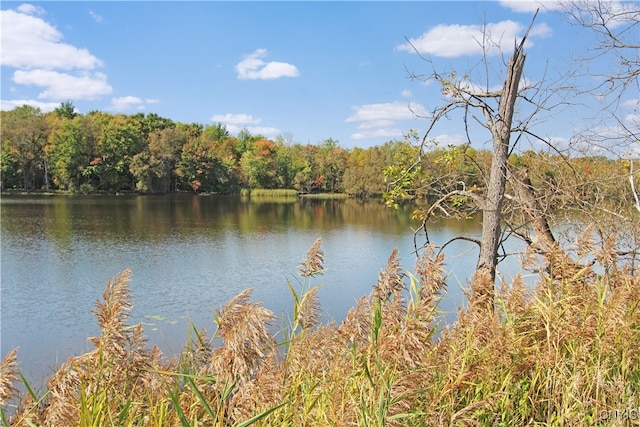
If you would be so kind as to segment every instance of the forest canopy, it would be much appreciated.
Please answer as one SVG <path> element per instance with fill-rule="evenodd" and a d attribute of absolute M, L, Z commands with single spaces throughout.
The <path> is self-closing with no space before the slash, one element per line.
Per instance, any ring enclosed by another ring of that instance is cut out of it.
<path fill-rule="evenodd" d="M 47 113 L 28 105 L 1 112 L 2 140 L 0 155 L 1 189 L 38 190 L 61 190 L 73 193 L 108 192 L 172 193 L 181 192 L 235 194 L 244 189 L 295 189 L 301 193 L 343 193 L 362 198 L 386 194 L 389 183 L 402 176 L 418 156 L 418 148 L 410 139 L 389 141 L 382 145 L 366 148 L 343 149 L 337 141 L 329 138 L 318 144 L 299 144 L 281 136 L 271 139 L 242 130 L 234 137 L 221 122 L 209 125 L 176 122 L 153 113 L 115 114 L 97 111 L 79 114 L 70 102 L 63 102 L 54 111 Z M 560 192 L 568 174 L 577 175 L 586 183 L 599 182 L 599 191 L 585 190 L 580 198 L 603 198 L 618 203 L 634 203 L 626 184 L 629 166 L 624 160 L 613 160 L 600 156 L 576 157 L 567 162 L 550 152 L 527 152 L 511 155 L 510 161 L 516 164 L 526 163 L 538 183 L 549 192 Z M 488 150 L 479 150 L 466 145 L 436 146 L 422 155 L 419 167 L 412 170 L 411 181 L 418 184 L 402 198 L 422 198 L 437 194 L 437 188 L 461 182 L 468 188 L 483 187 L 482 173 L 490 164 L 492 153 Z"/>

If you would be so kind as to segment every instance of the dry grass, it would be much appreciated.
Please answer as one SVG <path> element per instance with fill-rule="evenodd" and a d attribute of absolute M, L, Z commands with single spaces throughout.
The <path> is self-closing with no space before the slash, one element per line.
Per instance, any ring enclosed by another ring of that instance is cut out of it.
<path fill-rule="evenodd" d="M 92 340 L 95 350 L 68 360 L 51 378 L 43 396 L 26 396 L 11 419 L 2 412 L 3 424 L 56 426 L 97 425 L 159 426 L 232 425 L 404 425 L 427 426 L 456 425 L 630 425 L 638 420 L 612 418 L 639 413 L 640 398 L 640 279 L 617 260 L 615 242 L 607 240 L 599 247 L 584 239 L 575 252 L 596 262 L 604 273 L 576 270 L 577 262 L 565 265 L 560 257 L 548 264 L 547 273 L 535 287 L 526 286 L 520 276 L 510 283 L 502 283 L 489 299 L 482 290 L 493 287 L 481 274 L 471 280 L 468 307 L 459 309 L 457 321 L 438 332 L 438 303 L 445 291 L 444 260 L 427 247 L 411 272 L 403 270 L 396 250 L 392 253 L 369 296 L 363 297 L 340 324 L 321 324 L 318 288 L 310 282 L 323 271 L 323 255 L 319 238 L 300 265 L 301 288 L 288 283 L 295 303 L 289 324 L 273 334 L 275 315 L 251 299 L 251 290 L 243 291 L 217 312 L 215 319 L 217 330 L 211 338 L 196 329 L 175 361 L 163 361 L 157 349 L 147 350 L 141 325 L 127 325 L 132 305 L 129 289 L 129 270 L 110 281 L 94 312 L 102 333 Z M 4 409 L 16 392 L 17 362 L 15 350 L 0 365 L 0 401 Z"/>
<path fill-rule="evenodd" d="M 18 349 L 16 348 L 9 352 L 4 358 L 0 364 L 0 406 L 4 406 L 13 398 L 17 391 L 17 389 L 14 384 L 18 381 L 18 364 L 17 355 Z"/>

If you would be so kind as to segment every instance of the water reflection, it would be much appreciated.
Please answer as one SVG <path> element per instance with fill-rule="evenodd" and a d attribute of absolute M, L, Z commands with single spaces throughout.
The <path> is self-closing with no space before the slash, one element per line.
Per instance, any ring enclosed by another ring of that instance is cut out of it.
<path fill-rule="evenodd" d="M 89 349 L 86 338 L 99 332 L 90 311 L 110 278 L 128 267 L 133 269 L 134 322 L 144 321 L 151 344 L 158 344 L 166 354 L 179 350 L 185 342 L 190 319 L 199 327 L 212 329 L 213 311 L 246 287 L 254 288 L 254 299 L 281 316 L 288 314 L 292 305 L 286 280 L 295 283 L 296 268 L 317 236 L 323 238 L 326 272 L 315 284 L 322 284 L 319 297 L 326 316 L 339 321 L 362 295 L 368 294 L 393 249 L 398 247 L 405 268 L 413 269 L 413 229 L 420 224 L 411 219 L 412 208 L 408 205 L 392 211 L 379 203 L 363 203 L 353 200 L 280 199 L 276 200 L 175 195 L 171 196 L 2 196 L 1 217 L 2 354 L 19 345 L 21 367 L 33 377 L 46 375 L 70 355 Z M 453 312 L 462 301 L 461 293 L 466 277 L 475 264 L 473 248 L 462 242 L 448 249 L 449 295 L 442 308 Z M 456 234 L 479 235 L 479 222 L 451 220 L 431 225 L 431 240 L 442 242 Z"/>

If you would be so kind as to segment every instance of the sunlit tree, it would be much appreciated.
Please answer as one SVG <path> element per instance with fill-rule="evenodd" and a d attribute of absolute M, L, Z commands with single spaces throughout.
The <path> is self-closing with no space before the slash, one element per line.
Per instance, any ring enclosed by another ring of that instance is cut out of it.
<path fill-rule="evenodd" d="M 43 114 L 39 108 L 27 105 L 8 111 L 2 111 L 1 121 L 2 143 L 2 165 L 3 179 L 14 183 L 16 175 L 22 176 L 22 187 L 26 190 L 36 189 L 48 184 L 48 177 L 44 151 L 47 139 L 47 123 Z"/>

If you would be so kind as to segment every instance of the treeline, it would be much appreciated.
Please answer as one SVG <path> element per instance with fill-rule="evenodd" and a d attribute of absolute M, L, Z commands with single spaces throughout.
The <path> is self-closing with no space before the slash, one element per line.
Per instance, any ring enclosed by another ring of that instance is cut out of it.
<path fill-rule="evenodd" d="M 279 136 L 274 140 L 242 130 L 234 137 L 221 123 L 209 125 L 179 123 L 152 113 L 127 115 L 95 111 L 81 115 L 69 101 L 49 113 L 43 113 L 37 108 L 28 105 L 1 112 L 2 144 L 0 155 L 1 189 L 44 190 L 62 190 L 79 193 L 136 191 L 144 193 L 167 193 L 181 191 L 212 193 L 237 193 L 244 189 L 295 189 L 303 193 L 346 193 L 357 198 L 384 194 L 389 183 L 403 178 L 419 184 L 409 197 L 436 195 L 443 190 L 463 183 L 468 187 L 484 188 L 483 176 L 491 160 L 491 152 L 466 146 L 435 149 L 422 155 L 419 167 L 412 168 L 409 176 L 403 172 L 418 159 L 418 148 L 406 141 L 391 141 L 376 147 L 345 149 L 330 138 L 317 145 L 292 143 Z M 605 180 L 625 176 L 625 166 L 618 162 L 592 157 L 558 161 L 548 154 L 530 152 L 513 158 L 513 162 L 529 167 L 548 189 L 564 190 L 569 176 L 578 177 L 584 181 Z M 626 197 L 617 179 L 606 191 L 610 197 Z"/>
<path fill-rule="evenodd" d="M 243 130 L 233 137 L 223 124 L 204 125 L 179 123 L 155 114 L 113 114 L 96 111 L 82 115 L 75 112 L 72 103 L 63 103 L 52 112 L 44 114 L 37 108 L 25 105 L 2 113 L 2 147 L 0 160 L 2 188 L 64 190 L 83 193 L 97 191 L 111 192 L 136 191 L 147 193 L 166 193 L 180 191 L 236 193 L 243 189 L 295 189 L 301 192 L 344 192 L 361 196 L 380 194 L 384 189 L 382 170 L 385 165 L 398 164 L 396 159 L 410 158 L 415 150 L 403 142 L 393 142 L 367 150 L 341 148 L 336 140 L 328 139 L 318 145 L 293 144 L 280 137 L 273 140 Z"/>

